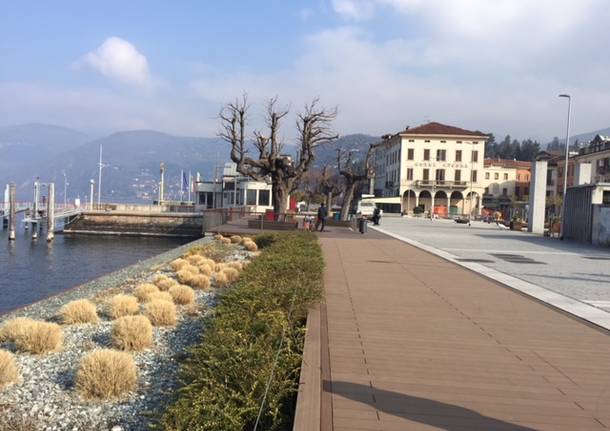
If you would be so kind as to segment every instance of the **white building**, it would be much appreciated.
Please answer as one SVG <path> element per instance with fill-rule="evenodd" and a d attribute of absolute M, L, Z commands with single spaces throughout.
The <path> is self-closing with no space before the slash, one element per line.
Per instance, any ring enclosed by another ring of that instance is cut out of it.
<path fill-rule="evenodd" d="M 479 131 L 472 131 L 433 122 L 386 136 L 383 143 L 379 145 L 375 153 L 376 173 L 374 184 L 375 200 L 384 211 L 412 213 L 417 206 L 429 213 L 433 207 L 435 213 L 440 215 L 453 214 L 468 214 L 469 210 L 474 214 L 480 214 L 482 205 L 481 200 L 485 186 L 483 182 L 485 143 L 489 136 Z"/>
<path fill-rule="evenodd" d="M 606 183 L 610 182 L 610 136 L 596 135 L 592 141 L 585 147 L 581 148 L 576 159 L 578 164 L 585 163 L 591 163 L 591 182 L 596 183 Z"/>
<path fill-rule="evenodd" d="M 250 206 L 254 212 L 264 212 L 269 209 L 273 209 L 272 200 L 272 188 L 271 184 L 266 182 L 256 181 L 237 172 L 236 164 L 229 162 L 224 165 L 222 177 L 214 181 L 199 181 L 196 183 L 197 191 L 197 204 L 202 205 L 209 209 L 214 208 L 220 208 Z"/>

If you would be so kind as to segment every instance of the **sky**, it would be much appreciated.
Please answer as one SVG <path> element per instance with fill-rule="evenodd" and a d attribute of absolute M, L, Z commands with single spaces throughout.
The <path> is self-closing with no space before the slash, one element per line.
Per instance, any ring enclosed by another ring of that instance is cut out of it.
<path fill-rule="evenodd" d="M 4 1 L 0 13 L 0 125 L 39 122 L 71 127 L 94 135 L 128 129 L 152 129 L 180 135 L 215 136 L 219 129 L 217 117 L 220 107 L 247 92 L 251 105 L 250 127 L 261 127 L 265 99 L 276 96 L 295 115 L 316 96 L 323 106 L 339 108 L 335 127 L 340 134 L 361 133 L 383 135 L 434 120 L 469 129 L 543 141 L 566 134 L 567 101 L 556 96 L 568 92 L 573 98 L 572 132 L 579 133 L 610 127 L 610 32 L 606 31 L 610 16 L 607 0 L 328 0 L 138 1 Z M 284 133 L 291 139 L 295 133 L 292 117 L 284 126 Z"/>

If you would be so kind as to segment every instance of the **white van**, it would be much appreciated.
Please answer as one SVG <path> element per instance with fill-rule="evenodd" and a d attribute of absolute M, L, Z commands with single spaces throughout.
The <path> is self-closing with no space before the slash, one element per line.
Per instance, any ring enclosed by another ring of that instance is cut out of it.
<path fill-rule="evenodd" d="M 368 217 L 366 218 L 372 217 L 373 213 L 376 208 L 376 204 L 370 200 L 361 199 L 357 202 L 356 211 L 356 215 L 359 216 Z M 375 197 L 372 195 L 363 195 L 363 198 Z"/>

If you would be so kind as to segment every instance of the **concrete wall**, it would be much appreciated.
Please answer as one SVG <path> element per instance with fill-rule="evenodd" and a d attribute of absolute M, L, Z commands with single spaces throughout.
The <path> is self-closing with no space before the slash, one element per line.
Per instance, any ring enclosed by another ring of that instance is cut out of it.
<path fill-rule="evenodd" d="M 592 239 L 591 240 L 594 245 L 606 246 L 610 246 L 610 206 L 606 205 L 593 205 Z"/>

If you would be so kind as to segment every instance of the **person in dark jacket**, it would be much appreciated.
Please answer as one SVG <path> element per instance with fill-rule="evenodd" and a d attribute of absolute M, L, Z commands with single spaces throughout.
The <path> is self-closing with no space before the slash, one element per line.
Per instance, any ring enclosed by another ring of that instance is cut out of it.
<path fill-rule="evenodd" d="M 377 207 L 375 207 L 373 214 L 373 218 L 374 225 L 379 225 L 381 214 L 380 209 Z"/>
<path fill-rule="evenodd" d="M 319 208 L 317 213 L 316 230 L 320 227 L 320 231 L 324 231 L 326 220 L 328 215 L 328 211 L 324 203 L 322 203 Z"/>

